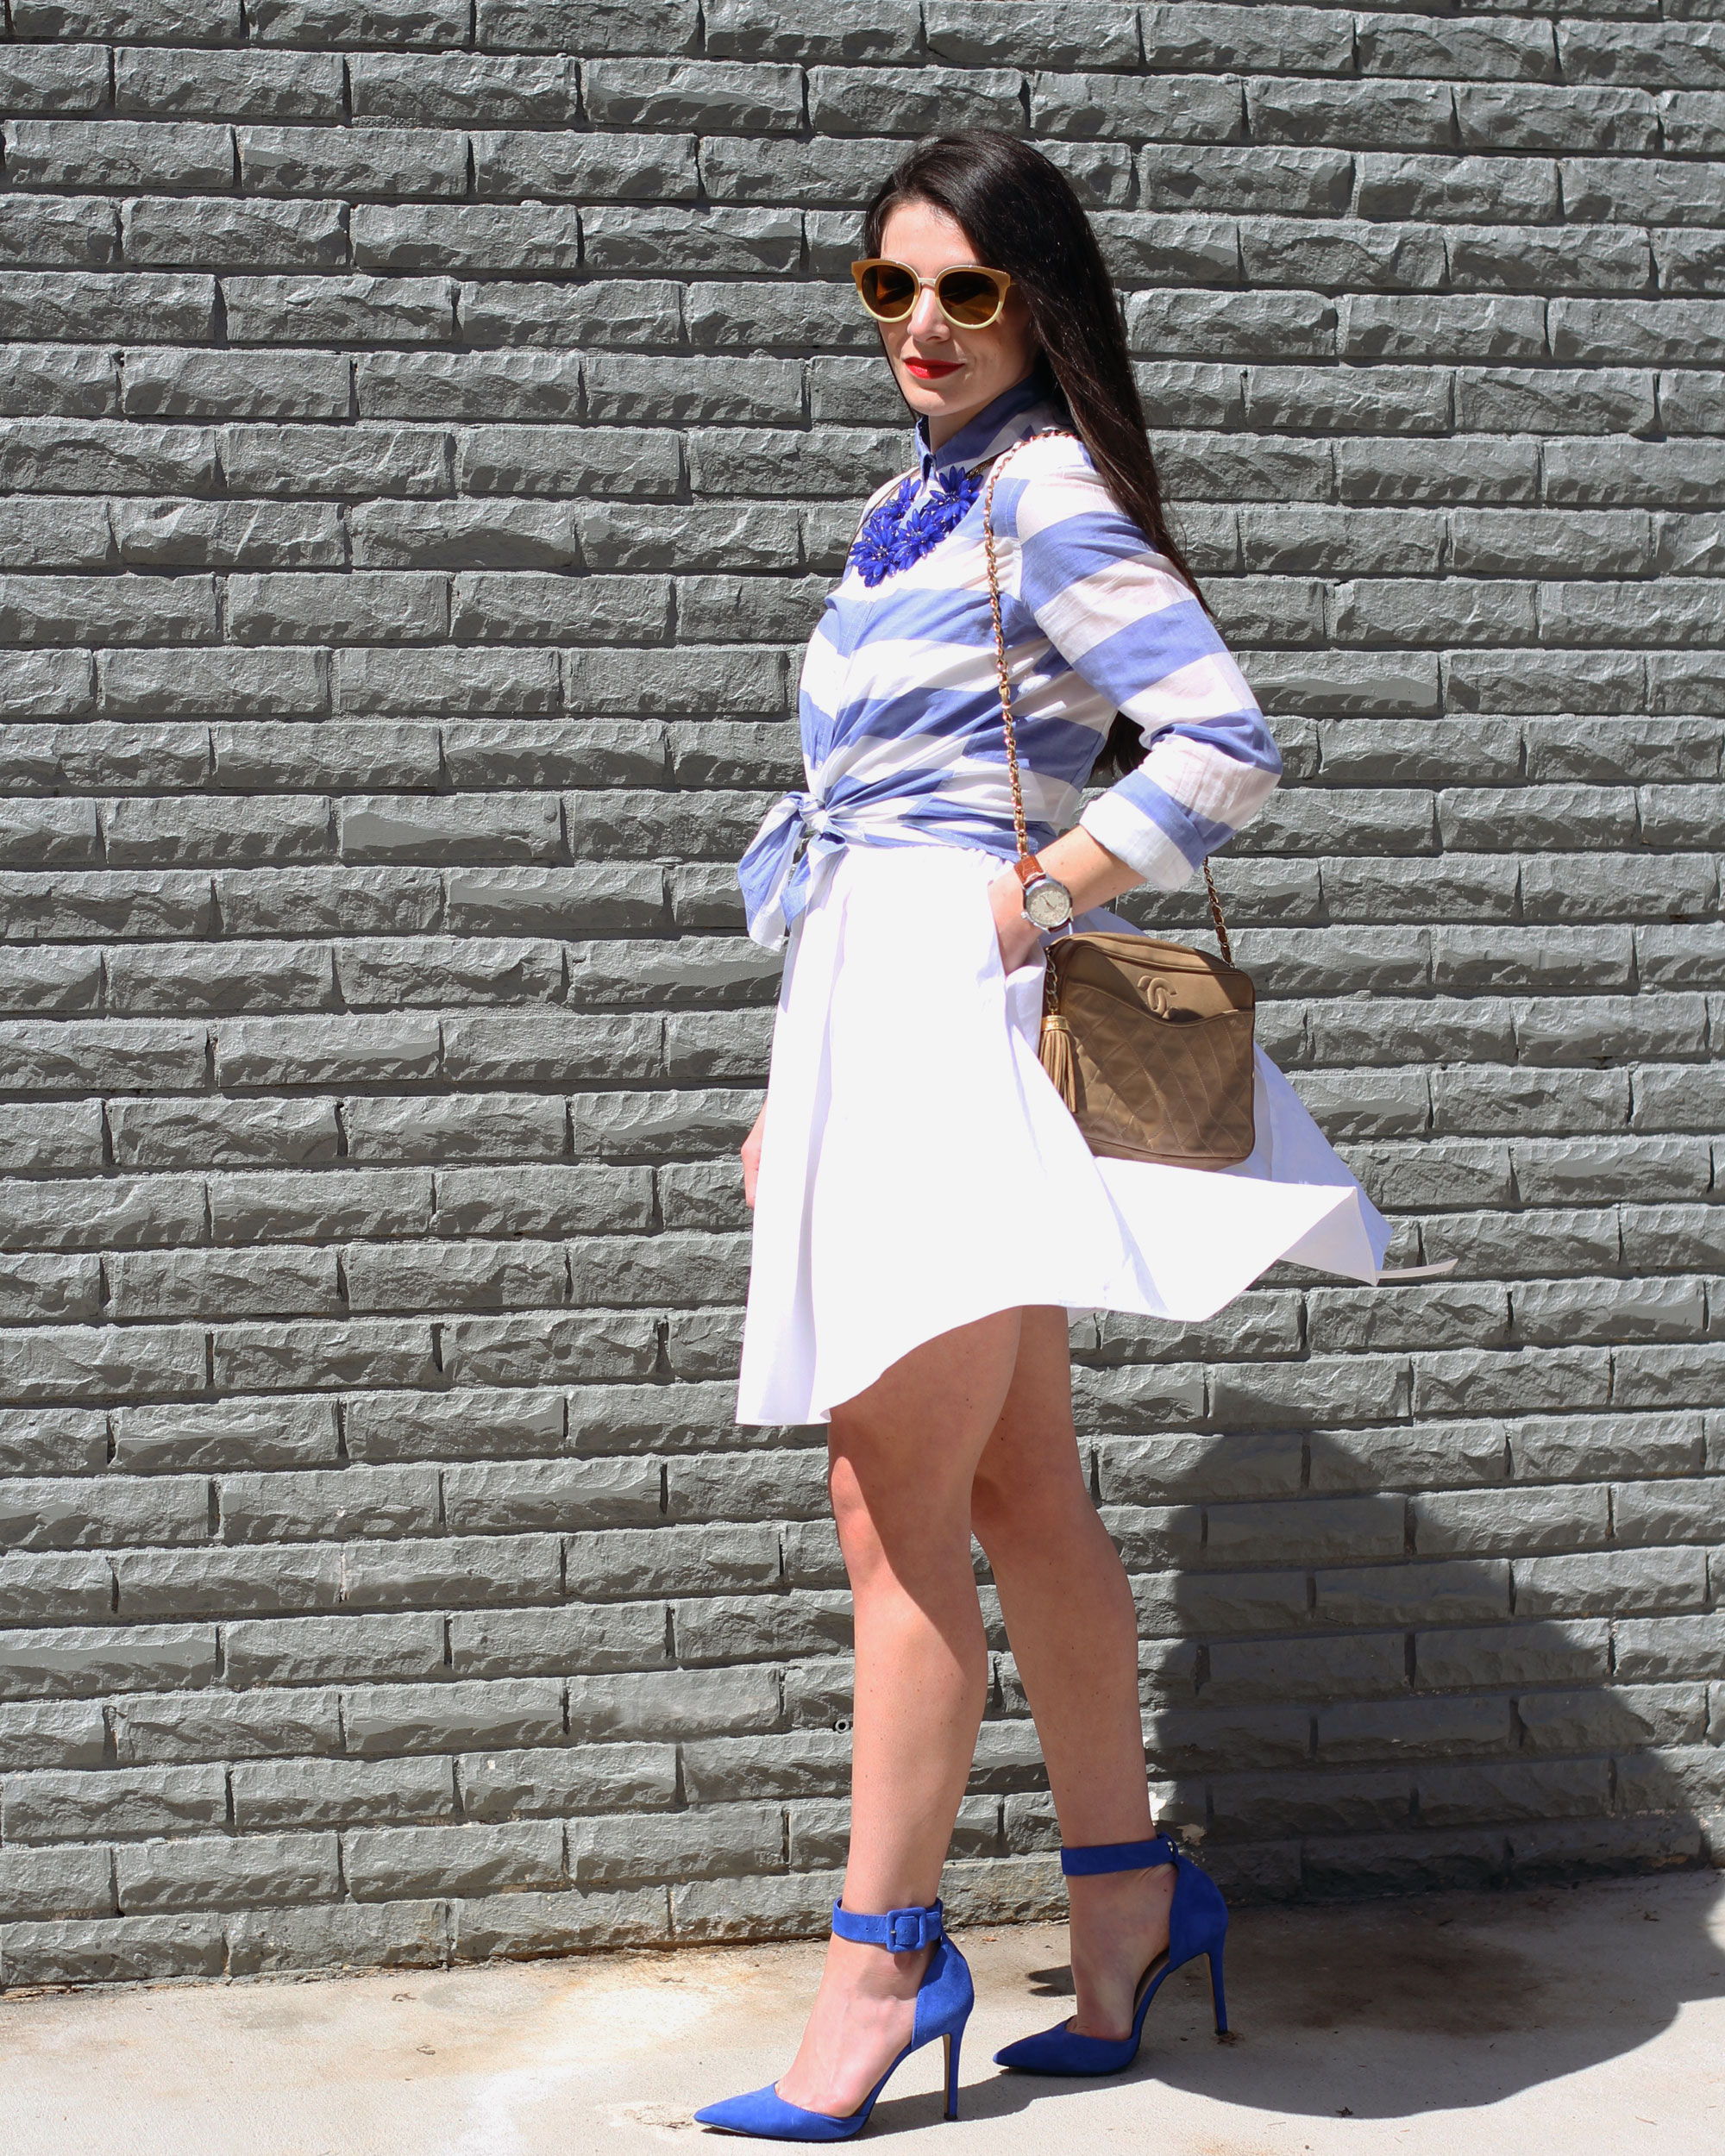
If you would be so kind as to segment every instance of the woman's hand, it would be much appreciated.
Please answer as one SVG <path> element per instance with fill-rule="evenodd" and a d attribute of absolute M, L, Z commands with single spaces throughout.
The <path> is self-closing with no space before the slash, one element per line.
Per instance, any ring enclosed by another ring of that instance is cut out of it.
<path fill-rule="evenodd" d="M 1075 915 L 1102 905 L 1133 887 L 1142 880 L 1136 870 L 1102 848 L 1086 830 L 1076 826 L 1040 849 L 1036 857 L 1045 872 L 1066 886 L 1072 897 Z M 1008 974 L 1028 962 L 1038 949 L 1039 932 L 1024 912 L 1022 889 L 1016 872 L 1009 869 L 989 885 L 988 894 L 1004 970 Z"/>
<path fill-rule="evenodd" d="M 764 1103 L 740 1149 L 740 1156 L 743 1167 L 745 1202 L 752 1210 L 756 1202 L 761 1149 L 766 1110 Z"/>
<path fill-rule="evenodd" d="M 988 893 L 1003 969 L 1008 975 L 1030 962 L 1038 951 L 1041 934 L 1024 912 L 1022 888 L 1016 873 L 1010 870 L 989 884 Z"/>

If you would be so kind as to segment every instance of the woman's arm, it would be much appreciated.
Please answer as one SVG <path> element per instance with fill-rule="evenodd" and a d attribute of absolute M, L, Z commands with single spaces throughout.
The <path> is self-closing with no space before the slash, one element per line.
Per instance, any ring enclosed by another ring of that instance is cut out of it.
<path fill-rule="evenodd" d="M 1039 852 L 1047 870 L 1072 890 L 1076 911 L 1102 903 L 1140 882 L 1176 890 L 1260 808 L 1281 775 L 1280 755 L 1254 697 L 1195 592 L 1116 505 L 1076 442 L 1052 441 L 1035 445 L 1003 480 L 996 498 L 996 526 L 1014 542 L 1018 599 L 1067 664 L 1138 730 L 1146 750 L 1142 763 L 1089 803 L 1078 826 Z M 1035 938 L 1013 890 L 990 892 L 1003 955 L 1027 956 Z"/>

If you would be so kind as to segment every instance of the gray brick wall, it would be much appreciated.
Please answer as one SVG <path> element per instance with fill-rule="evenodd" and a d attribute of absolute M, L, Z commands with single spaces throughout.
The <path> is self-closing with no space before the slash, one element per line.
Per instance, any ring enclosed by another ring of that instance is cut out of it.
<path fill-rule="evenodd" d="M 729 1420 L 747 1241 L 734 1153 L 761 1087 L 775 968 L 743 939 L 730 864 L 793 761 L 794 660 L 868 487 L 906 462 L 905 421 L 843 279 L 861 201 L 911 135 L 960 120 L 1028 130 L 1084 191 L 1112 253 L 1182 527 L 1284 743 L 1290 782 L 1223 868 L 1271 1048 L 1397 1221 L 1402 1257 L 1458 1257 L 1453 1280 L 1371 1295 L 1289 1275 L 1195 1331 L 1107 1319 L 1077 1332 L 1083 1448 L 1138 1586 L 1148 1745 L 1167 1817 L 1197 1833 L 1230 1891 L 1279 1895 L 1697 1858 L 1724 1807 L 1725 1252 L 1720 1233 L 1725 417 L 1725 23 L 1710 1 L 1586 0 L 1563 13 L 876 0 L 11 0 L 1 60 L 0 473 L 0 1983 L 440 1960 L 816 1927 L 844 1851 L 848 1615 L 813 1432 L 738 1432 Z M 1010 1656 L 996 1626 L 994 1697 L 955 1849 L 951 1897 L 967 1917 L 1054 1907 L 1051 1817 Z"/>

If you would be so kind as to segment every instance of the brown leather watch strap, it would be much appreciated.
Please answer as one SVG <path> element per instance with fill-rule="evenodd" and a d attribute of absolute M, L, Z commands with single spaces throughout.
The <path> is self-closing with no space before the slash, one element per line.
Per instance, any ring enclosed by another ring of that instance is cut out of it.
<path fill-rule="evenodd" d="M 1016 859 L 1013 865 L 1022 886 L 1027 889 L 1032 881 L 1046 875 L 1047 872 L 1036 854 L 1026 854 Z"/>

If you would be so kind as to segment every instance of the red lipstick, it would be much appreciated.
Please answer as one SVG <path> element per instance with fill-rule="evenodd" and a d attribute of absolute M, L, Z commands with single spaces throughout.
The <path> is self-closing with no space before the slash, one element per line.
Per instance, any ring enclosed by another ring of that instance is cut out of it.
<path fill-rule="evenodd" d="M 903 362 L 906 371 L 917 379 L 930 381 L 938 380 L 958 371 L 962 363 L 955 362 L 940 362 L 920 358 L 906 358 Z"/>

